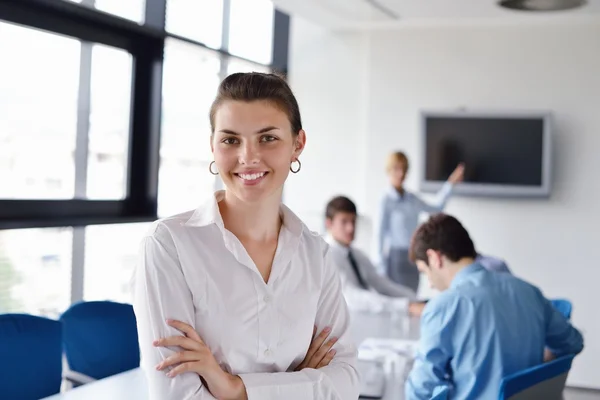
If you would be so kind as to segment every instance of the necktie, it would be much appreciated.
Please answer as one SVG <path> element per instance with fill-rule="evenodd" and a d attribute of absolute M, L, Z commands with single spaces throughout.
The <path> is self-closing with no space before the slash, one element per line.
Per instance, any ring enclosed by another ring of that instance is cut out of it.
<path fill-rule="evenodd" d="M 361 288 L 368 290 L 368 286 L 366 282 L 360 273 L 357 262 L 352 253 L 352 251 L 348 251 L 348 258 L 354 272 L 356 276 L 358 282 Z"/>

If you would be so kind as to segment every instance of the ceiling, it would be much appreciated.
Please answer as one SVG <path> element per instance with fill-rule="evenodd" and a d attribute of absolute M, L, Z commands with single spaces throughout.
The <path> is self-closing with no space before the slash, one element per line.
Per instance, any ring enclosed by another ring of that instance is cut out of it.
<path fill-rule="evenodd" d="M 400 27 L 414 25 L 433 25 L 456 24 L 489 23 L 508 23 L 560 21 L 587 19 L 600 20 L 600 0 L 588 0 L 586 5 L 578 9 L 566 11 L 539 12 L 517 11 L 505 9 L 497 5 L 496 0 L 273 0 L 274 4 L 282 10 L 292 15 L 297 15 L 325 26 L 343 29 L 375 29 Z"/>

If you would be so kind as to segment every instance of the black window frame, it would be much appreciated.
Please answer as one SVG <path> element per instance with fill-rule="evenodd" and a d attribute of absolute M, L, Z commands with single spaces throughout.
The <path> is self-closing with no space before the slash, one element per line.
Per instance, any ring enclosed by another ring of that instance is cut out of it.
<path fill-rule="evenodd" d="M 127 51 L 133 55 L 131 115 L 126 196 L 121 200 L 96 200 L 78 199 L 56 200 L 0 199 L 0 229 L 45 227 L 80 226 L 154 221 L 157 217 L 158 179 L 161 126 L 163 53 L 166 38 L 173 38 L 207 48 L 203 43 L 167 32 L 165 28 L 166 0 L 146 0 L 144 24 L 140 24 L 87 6 L 92 0 L 80 4 L 62 0 L 0 0 L 0 20 L 71 37 L 86 42 L 103 44 Z M 288 58 L 290 19 L 285 13 L 275 9 L 274 18 L 271 69 L 285 76 L 288 71 Z M 225 47 L 217 50 L 209 48 L 225 57 L 237 58 L 258 65 L 262 64 L 229 53 Z"/>

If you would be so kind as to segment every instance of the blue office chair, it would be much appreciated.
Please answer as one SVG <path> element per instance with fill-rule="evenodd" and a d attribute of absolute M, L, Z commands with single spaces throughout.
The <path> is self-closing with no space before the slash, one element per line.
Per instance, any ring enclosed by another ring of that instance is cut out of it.
<path fill-rule="evenodd" d="M 567 355 L 554 360 L 516 373 L 508 376 L 502 379 L 500 387 L 499 400 L 562 400 L 562 396 L 565 386 L 567 377 L 571 367 L 575 355 Z"/>
<path fill-rule="evenodd" d="M 67 363 L 70 370 L 94 379 L 100 379 L 139 367 L 140 357 L 135 314 L 131 305 L 105 301 L 95 301 L 93 302 L 81 302 L 70 307 L 60 318 L 63 325 L 63 341 Z M 86 383 L 87 382 L 76 377 L 75 381 Z M 65 374 L 68 379 L 71 375 Z"/>
<path fill-rule="evenodd" d="M 568 320 L 570 319 L 572 311 L 572 304 L 569 300 L 565 299 L 553 299 L 549 301 L 551 302 L 551 304 Z"/>
<path fill-rule="evenodd" d="M 0 318 L 0 353 L 2 357 L 0 365 L 0 395 L 1 399 L 22 400 L 36 400 L 56 394 L 60 391 L 62 367 L 62 355 L 61 324 L 57 321 L 41 317 L 23 314 L 2 314 Z"/>
<path fill-rule="evenodd" d="M 447 386 L 438 386 L 434 389 L 433 396 L 432 398 L 431 396 L 431 400 L 446 400 L 449 398 L 449 394 L 450 390 Z"/>

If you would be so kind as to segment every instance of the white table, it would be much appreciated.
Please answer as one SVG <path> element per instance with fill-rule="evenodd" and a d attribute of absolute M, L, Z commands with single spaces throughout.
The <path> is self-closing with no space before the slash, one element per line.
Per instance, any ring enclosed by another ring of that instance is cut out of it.
<path fill-rule="evenodd" d="M 352 320 L 351 327 L 351 331 L 354 341 L 358 344 L 369 338 L 388 339 L 392 339 L 406 343 L 408 345 L 413 345 L 417 343 L 420 337 L 420 319 L 417 317 L 411 317 L 405 314 L 400 313 L 396 314 L 386 313 L 379 313 L 375 314 L 366 312 L 353 312 L 351 315 Z"/>
<path fill-rule="evenodd" d="M 145 373 L 138 368 L 76 388 L 67 392 L 49 397 L 43 400 L 124 400 L 147 400 L 148 396 Z M 417 342 L 419 338 L 419 320 L 405 316 L 394 316 L 387 314 L 352 313 L 351 334 L 358 345 L 367 338 L 391 339 L 403 341 L 409 345 Z M 403 382 L 402 371 L 395 371 L 388 379 L 389 383 L 383 400 L 403 400 L 402 392 Z"/>
<path fill-rule="evenodd" d="M 365 312 L 353 312 L 351 329 L 354 340 L 358 345 L 370 339 L 379 339 L 384 342 L 388 341 L 396 348 L 400 346 L 403 350 L 401 355 L 394 350 L 390 349 L 385 368 L 386 382 L 386 389 L 382 400 L 404 400 L 404 385 L 407 374 L 412 367 L 413 355 L 420 337 L 420 319 L 403 314 L 380 313 L 376 314 Z M 359 358 L 361 358 L 360 345 L 359 347 Z"/>
<path fill-rule="evenodd" d="M 133 400 L 148 400 L 148 396 L 145 373 L 139 368 L 132 370 L 90 383 L 63 393 L 48 397 L 42 400 Z"/>

